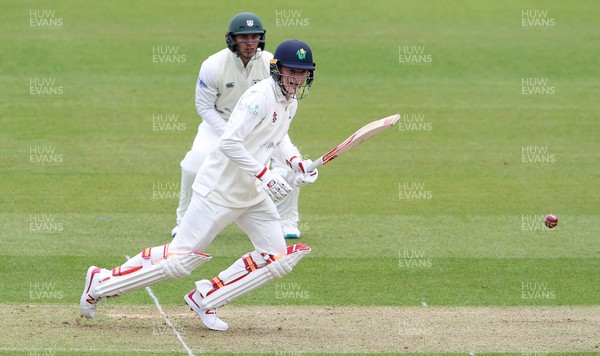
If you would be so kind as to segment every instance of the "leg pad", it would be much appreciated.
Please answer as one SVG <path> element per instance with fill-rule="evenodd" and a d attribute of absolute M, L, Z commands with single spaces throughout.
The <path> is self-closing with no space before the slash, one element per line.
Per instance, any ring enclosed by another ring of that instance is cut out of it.
<path fill-rule="evenodd" d="M 287 247 L 288 254 L 270 263 L 265 266 L 252 271 L 243 277 L 209 293 L 200 303 L 200 307 L 206 310 L 218 308 L 247 293 L 265 284 L 274 279 L 277 279 L 287 275 L 300 260 L 311 251 L 310 247 L 301 244 L 298 244 Z"/>
<path fill-rule="evenodd" d="M 143 288 L 164 280 L 181 278 L 189 275 L 197 267 L 211 259 L 211 255 L 191 253 L 192 254 L 182 254 L 170 257 L 154 265 L 144 267 L 134 272 L 121 276 L 113 277 L 98 284 L 95 288 L 94 294 L 100 297 L 110 297 L 122 295 L 138 289 Z"/>

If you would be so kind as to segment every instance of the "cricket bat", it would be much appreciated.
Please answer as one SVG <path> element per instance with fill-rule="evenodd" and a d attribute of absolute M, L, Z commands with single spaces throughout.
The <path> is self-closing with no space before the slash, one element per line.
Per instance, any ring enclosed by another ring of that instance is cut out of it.
<path fill-rule="evenodd" d="M 329 162 L 346 152 L 357 146 L 366 140 L 388 129 L 396 124 L 400 118 L 400 114 L 395 114 L 369 123 L 365 125 L 358 130 L 344 141 L 330 151 L 314 161 L 307 168 L 308 173 L 316 168 Z"/>

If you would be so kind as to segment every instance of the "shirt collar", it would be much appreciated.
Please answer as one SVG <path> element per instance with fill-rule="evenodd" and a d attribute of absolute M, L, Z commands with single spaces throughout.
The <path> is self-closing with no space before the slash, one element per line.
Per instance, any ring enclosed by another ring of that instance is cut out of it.
<path fill-rule="evenodd" d="M 272 77 L 270 77 L 271 85 L 275 93 L 275 97 L 277 101 L 282 102 L 287 104 L 292 102 L 294 99 L 292 98 L 288 101 L 285 96 L 284 96 L 280 87 L 275 81 Z"/>
<path fill-rule="evenodd" d="M 237 53 L 229 51 L 233 57 L 233 60 L 236 66 L 239 70 L 249 70 L 252 68 L 254 60 L 250 60 L 245 68 L 243 62 L 241 59 L 238 55 Z"/>

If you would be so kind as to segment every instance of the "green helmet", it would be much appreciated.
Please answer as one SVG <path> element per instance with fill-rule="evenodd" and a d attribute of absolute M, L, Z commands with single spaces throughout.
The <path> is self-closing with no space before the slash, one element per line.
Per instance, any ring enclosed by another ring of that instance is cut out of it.
<path fill-rule="evenodd" d="M 256 14 L 250 12 L 238 13 L 233 17 L 230 23 L 229 28 L 226 34 L 226 42 L 227 46 L 232 52 L 236 52 L 236 42 L 233 37 L 239 34 L 261 34 L 258 47 L 263 51 L 265 47 L 266 30 L 263 28 L 262 23 Z"/>

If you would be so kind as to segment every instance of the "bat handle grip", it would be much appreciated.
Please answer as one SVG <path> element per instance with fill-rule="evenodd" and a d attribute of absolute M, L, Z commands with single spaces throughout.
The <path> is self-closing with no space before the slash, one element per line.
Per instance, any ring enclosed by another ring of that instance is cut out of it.
<path fill-rule="evenodd" d="M 310 164 L 309 164 L 307 168 L 307 172 L 311 172 L 323 164 L 323 157 L 320 157 L 320 158 L 314 161 Z"/>

